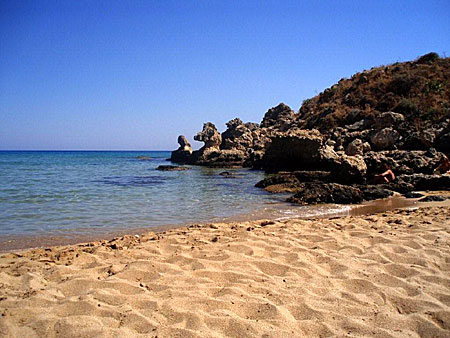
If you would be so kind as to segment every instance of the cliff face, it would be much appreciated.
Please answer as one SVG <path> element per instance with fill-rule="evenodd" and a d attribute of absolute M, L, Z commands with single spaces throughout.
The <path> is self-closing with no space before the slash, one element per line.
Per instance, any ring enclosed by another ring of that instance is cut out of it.
<path fill-rule="evenodd" d="M 172 161 L 194 164 L 218 166 L 245 166 L 263 169 L 273 172 L 281 170 L 315 170 L 319 169 L 340 171 L 339 163 L 361 162 L 356 167 L 365 169 L 357 172 L 357 176 L 374 173 L 386 166 L 405 172 L 415 172 L 415 168 L 399 164 L 398 158 L 410 158 L 407 153 L 414 150 L 416 155 L 427 153 L 433 166 L 443 158 L 441 152 L 450 153 L 450 58 L 440 58 L 436 53 L 429 53 L 413 61 L 374 68 L 355 74 L 349 79 L 343 79 L 313 98 L 304 101 L 297 113 L 283 103 L 268 110 L 259 125 L 255 123 L 244 123 L 238 118 L 227 122 L 227 130 L 220 134 L 212 123 L 206 123 L 203 130 L 194 138 L 205 143 L 203 148 L 181 158 L 173 155 Z"/>

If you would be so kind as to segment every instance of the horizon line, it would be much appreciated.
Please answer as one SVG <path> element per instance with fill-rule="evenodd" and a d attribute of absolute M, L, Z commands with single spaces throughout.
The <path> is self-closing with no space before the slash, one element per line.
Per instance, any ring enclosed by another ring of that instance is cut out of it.
<path fill-rule="evenodd" d="M 35 152 L 44 151 L 51 151 L 55 152 L 60 151 L 68 151 L 66 152 L 75 151 L 89 151 L 93 152 L 108 151 L 112 151 L 110 152 L 117 151 L 124 151 L 143 152 L 147 152 L 151 151 L 156 152 L 170 152 L 174 150 L 135 150 L 131 149 L 127 150 L 121 149 L 117 150 L 113 149 L 104 150 L 106 149 L 0 149 L 0 152 L 4 152 L 21 151 L 25 152 L 26 151 L 37 151 Z"/>

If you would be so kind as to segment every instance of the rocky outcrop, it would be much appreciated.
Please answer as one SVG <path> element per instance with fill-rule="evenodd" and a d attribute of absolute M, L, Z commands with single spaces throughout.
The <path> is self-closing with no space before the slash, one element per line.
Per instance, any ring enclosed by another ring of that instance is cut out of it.
<path fill-rule="evenodd" d="M 267 128 L 274 129 L 280 131 L 285 131 L 289 129 L 292 125 L 296 118 L 296 115 L 292 109 L 288 106 L 281 102 L 279 105 L 270 109 L 266 112 L 260 125 L 262 129 L 263 128 Z"/>
<path fill-rule="evenodd" d="M 299 187 L 299 191 L 294 195 L 288 198 L 287 201 L 293 203 L 305 205 L 312 204 L 332 203 L 341 204 L 353 204 L 363 202 L 363 193 L 358 189 L 350 186 L 333 183 L 304 183 Z"/>
<path fill-rule="evenodd" d="M 380 129 L 392 127 L 397 127 L 400 123 L 404 122 L 405 118 L 402 114 L 393 112 L 384 112 L 375 117 L 375 122 L 376 126 Z"/>
<path fill-rule="evenodd" d="M 266 151 L 263 158 L 263 169 L 269 172 L 274 172 L 282 170 L 321 170 L 320 164 L 322 159 L 320 150 L 323 146 L 323 137 L 318 130 L 306 130 L 294 129 L 284 133 L 277 133 L 271 138 L 271 142 Z"/>
<path fill-rule="evenodd" d="M 181 163 L 179 164 L 187 163 L 189 162 L 192 152 L 192 148 L 186 137 L 184 135 L 180 135 L 178 138 L 179 148 L 171 153 L 171 157 L 170 160 L 175 163 Z"/>
<path fill-rule="evenodd" d="M 221 134 L 218 131 L 216 127 L 213 123 L 209 122 L 208 122 L 204 124 L 202 131 L 198 133 L 194 136 L 194 140 L 202 142 L 204 142 L 204 146 L 201 149 L 201 151 L 210 150 L 210 151 L 214 150 L 218 150 L 221 144 L 222 140 Z"/>
<path fill-rule="evenodd" d="M 367 166 L 367 172 L 369 176 L 384 171 L 387 166 L 398 175 L 419 173 L 432 174 L 435 169 L 443 158 L 444 154 L 432 149 L 425 151 L 407 151 L 403 150 L 383 151 L 376 152 L 374 151 L 369 152 L 364 155 L 364 160 Z"/>
<path fill-rule="evenodd" d="M 411 175 L 404 175 L 400 178 L 405 182 L 411 184 L 414 188 L 414 190 L 446 190 L 446 191 L 450 190 L 450 176 L 446 175 L 436 175 L 416 174 Z"/>
<path fill-rule="evenodd" d="M 355 194 L 349 201 L 386 197 L 393 191 L 407 193 L 419 187 L 425 189 L 446 188 L 447 180 L 431 175 L 444 156 L 441 152 L 450 152 L 450 113 L 446 103 L 450 101 L 447 75 L 450 70 L 450 58 L 435 57 L 426 62 L 413 61 L 375 68 L 356 74 L 349 79 L 343 79 L 315 97 L 304 101 L 299 111 L 295 112 L 288 106 L 282 103 L 268 110 L 259 125 L 255 123 L 245 123 L 237 117 L 226 124 L 227 128 L 221 135 L 212 123 L 208 122 L 193 139 L 206 143 L 200 150 L 192 152 L 184 148 L 185 140 L 180 141 L 180 148 L 172 154 L 172 160 L 184 163 L 223 167 L 244 166 L 264 170 L 269 173 L 284 171 L 289 172 L 268 178 L 257 184 L 270 191 L 287 191 L 303 193 L 306 186 L 314 190 L 308 195 L 295 197 L 301 201 L 315 201 L 326 192 L 330 193 Z M 387 185 L 365 188 L 364 184 L 371 183 L 374 175 L 383 172 L 389 167 L 398 178 Z M 319 187 L 318 181 L 328 184 L 338 184 Z M 337 199 L 326 197 L 323 202 Z M 324 176 L 313 174 L 326 171 Z M 352 185 L 349 189 L 340 187 Z"/>
<path fill-rule="evenodd" d="M 360 183 L 364 182 L 367 170 L 367 166 L 362 156 L 350 156 L 343 154 L 342 155 L 332 160 L 330 164 L 332 174 L 337 182 L 348 184 L 356 183 Z"/>

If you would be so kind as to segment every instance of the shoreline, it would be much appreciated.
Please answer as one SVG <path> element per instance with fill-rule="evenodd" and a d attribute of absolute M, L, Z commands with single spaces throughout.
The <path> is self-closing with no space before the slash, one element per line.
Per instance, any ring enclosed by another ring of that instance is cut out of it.
<path fill-rule="evenodd" d="M 450 206 L 435 206 L 410 209 L 399 209 L 371 215 L 330 218 L 296 219 L 199 224 L 138 236 L 129 235 L 111 240 L 1 254 L 0 261 L 0 336 L 133 336 L 145 334 L 151 337 L 215 337 L 219 336 L 254 337 L 328 336 L 445 337 L 450 333 L 450 278 L 448 274 L 450 257 Z"/>
<path fill-rule="evenodd" d="M 442 202 L 419 202 L 417 198 L 413 199 L 407 199 L 402 196 L 398 195 L 383 199 L 367 201 L 360 204 L 350 205 L 335 205 L 339 208 L 349 207 L 343 210 L 333 211 L 330 205 L 318 205 L 310 206 L 312 209 L 317 208 L 330 206 L 329 212 L 325 213 L 309 214 L 304 216 L 300 215 L 289 215 L 282 216 L 271 213 L 258 213 L 258 216 L 248 214 L 236 215 L 225 218 L 218 218 L 210 222 L 204 221 L 175 224 L 163 224 L 158 226 L 123 229 L 107 232 L 103 230 L 99 230 L 96 234 L 89 228 L 90 234 L 80 234 L 80 229 L 74 229 L 65 231 L 66 235 L 61 230 L 61 235 L 5 235 L 0 243 L 0 255 L 5 253 L 50 247 L 86 244 L 90 242 L 110 240 L 114 238 L 136 235 L 140 236 L 150 232 L 153 233 L 161 233 L 168 230 L 179 229 L 195 224 L 203 225 L 213 223 L 256 222 L 268 219 L 274 221 L 286 220 L 323 219 L 341 217 L 370 215 L 400 209 L 435 206 L 450 206 L 450 200 Z M 444 194 L 450 197 L 450 192 L 422 192 L 427 196 L 439 194 Z M 278 205 L 283 208 L 287 208 L 291 204 L 281 201 Z M 296 206 L 298 209 L 302 206 Z"/>

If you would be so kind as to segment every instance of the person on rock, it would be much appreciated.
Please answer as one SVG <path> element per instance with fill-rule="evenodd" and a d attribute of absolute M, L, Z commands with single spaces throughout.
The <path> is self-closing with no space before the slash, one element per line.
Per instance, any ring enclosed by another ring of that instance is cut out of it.
<path fill-rule="evenodd" d="M 375 175 L 373 181 L 374 184 L 380 184 L 389 183 L 395 180 L 395 175 L 391 169 L 386 165 L 384 169 L 386 170 L 383 173 Z"/>
<path fill-rule="evenodd" d="M 450 170 L 450 161 L 447 155 L 444 155 L 444 157 L 441 161 L 438 166 L 434 171 L 433 174 L 445 174 L 449 172 Z"/>

